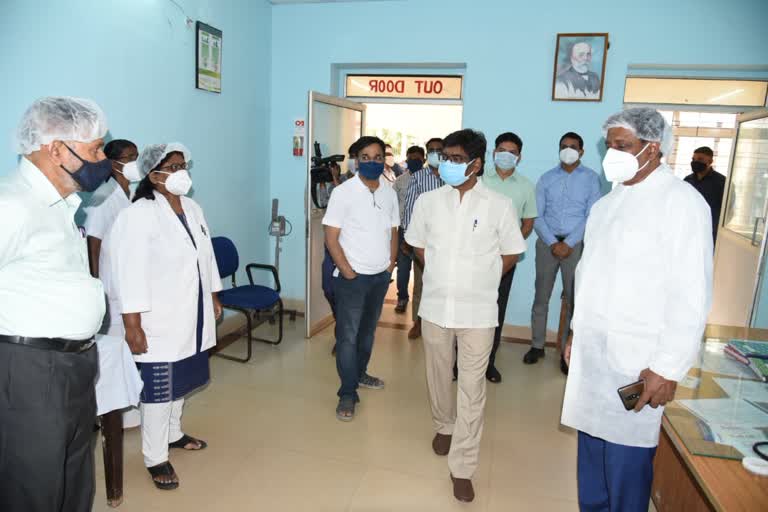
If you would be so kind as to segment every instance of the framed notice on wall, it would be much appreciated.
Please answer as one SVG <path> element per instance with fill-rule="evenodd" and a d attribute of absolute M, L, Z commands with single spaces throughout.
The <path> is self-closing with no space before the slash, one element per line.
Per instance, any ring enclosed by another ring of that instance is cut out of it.
<path fill-rule="evenodd" d="M 196 88 L 212 92 L 221 93 L 222 46 L 222 31 L 198 21 L 196 33 Z"/>

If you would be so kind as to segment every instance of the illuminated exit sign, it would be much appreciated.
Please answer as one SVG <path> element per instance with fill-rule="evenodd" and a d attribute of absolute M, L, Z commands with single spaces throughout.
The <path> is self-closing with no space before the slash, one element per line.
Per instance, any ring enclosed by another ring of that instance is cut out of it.
<path fill-rule="evenodd" d="M 460 100 L 462 96 L 462 76 L 441 76 L 427 75 L 423 76 L 401 75 L 348 75 L 346 81 L 346 96 L 350 98 L 392 98 L 415 99 L 443 99 Z"/>

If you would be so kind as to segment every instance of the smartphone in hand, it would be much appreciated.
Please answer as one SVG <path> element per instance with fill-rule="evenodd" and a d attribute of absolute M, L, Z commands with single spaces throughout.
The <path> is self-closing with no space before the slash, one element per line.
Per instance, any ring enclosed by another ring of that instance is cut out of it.
<path fill-rule="evenodd" d="M 631 384 L 618 388 L 618 394 L 626 410 L 629 411 L 634 409 L 638 401 L 644 390 L 644 382 L 642 379 Z"/>

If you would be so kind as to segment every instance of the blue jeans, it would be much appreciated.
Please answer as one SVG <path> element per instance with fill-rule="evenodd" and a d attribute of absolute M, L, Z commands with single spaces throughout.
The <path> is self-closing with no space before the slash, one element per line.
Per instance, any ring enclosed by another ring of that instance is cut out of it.
<path fill-rule="evenodd" d="M 397 267 L 397 287 L 398 293 L 397 295 L 398 301 L 402 300 L 406 301 L 410 300 L 408 288 L 413 259 L 412 255 L 405 254 L 398 248 Z M 399 230 L 399 243 L 401 247 L 404 242 L 404 232 L 401 226 Z"/>
<path fill-rule="evenodd" d="M 391 276 L 387 271 L 373 275 L 358 275 L 354 280 L 348 280 L 340 275 L 334 278 L 334 290 L 336 306 L 336 363 L 341 385 L 337 395 L 341 398 L 349 397 L 359 400 L 357 392 L 359 379 L 365 374 L 371 356 L 375 332 Z"/>
<path fill-rule="evenodd" d="M 579 431 L 578 436 L 577 474 L 579 507 L 582 512 L 607 512 L 611 511 L 632 512 L 648 512 L 653 476 L 653 464 L 656 448 L 633 447 L 611 443 Z"/>

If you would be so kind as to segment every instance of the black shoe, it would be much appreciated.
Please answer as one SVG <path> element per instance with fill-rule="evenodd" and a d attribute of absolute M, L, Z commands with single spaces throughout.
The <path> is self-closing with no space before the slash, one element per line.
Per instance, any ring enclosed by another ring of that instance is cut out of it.
<path fill-rule="evenodd" d="M 533 364 L 537 363 L 539 359 L 545 357 L 545 353 L 544 349 L 532 348 L 525 354 L 523 361 L 526 364 Z"/>
<path fill-rule="evenodd" d="M 396 309 L 394 309 L 396 313 L 401 314 L 405 313 L 408 304 L 408 300 L 406 299 L 399 299 L 395 308 Z"/>
<path fill-rule="evenodd" d="M 494 365 L 489 365 L 486 373 L 486 377 L 490 382 L 495 383 L 499 383 L 502 381 L 502 377 L 500 373 Z"/>
<path fill-rule="evenodd" d="M 569 371 L 569 369 L 568 365 L 565 360 L 563 355 L 561 355 L 560 360 L 560 368 L 562 373 L 567 376 Z"/>

